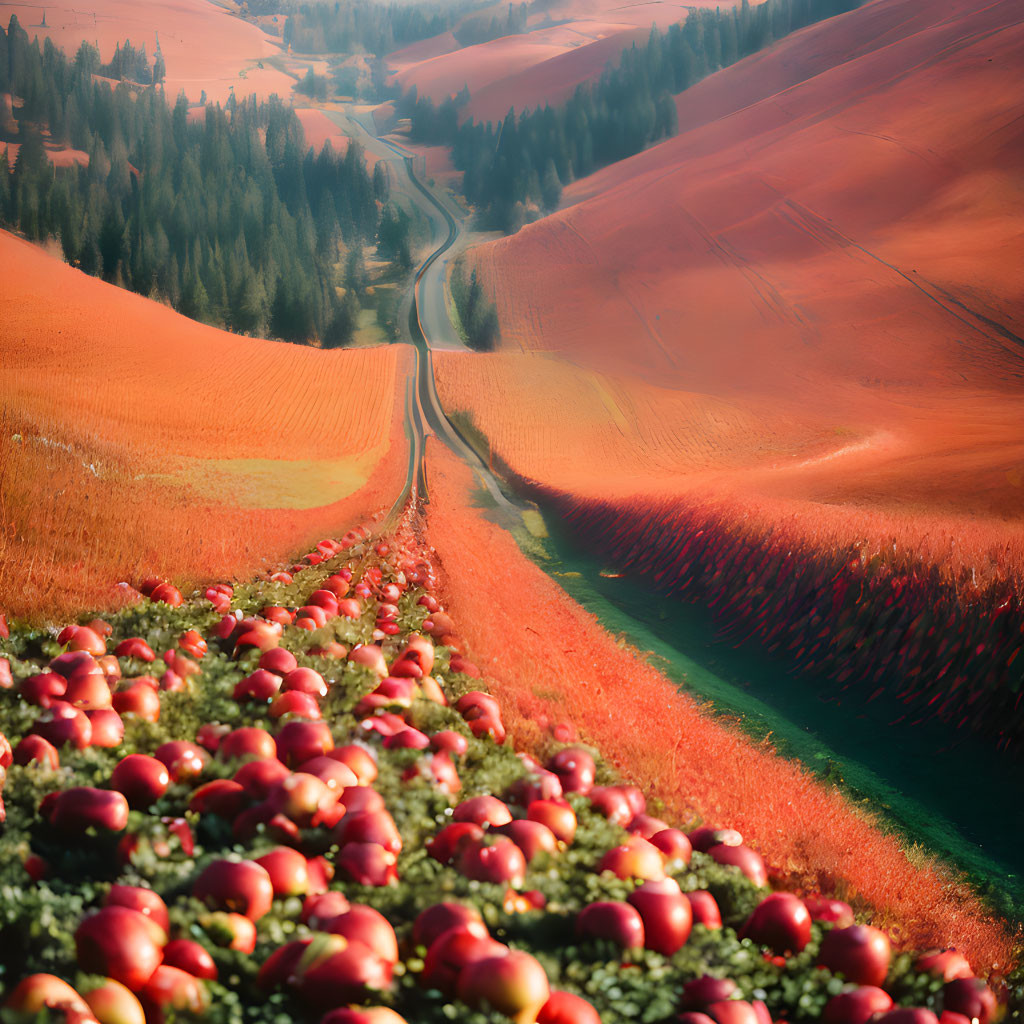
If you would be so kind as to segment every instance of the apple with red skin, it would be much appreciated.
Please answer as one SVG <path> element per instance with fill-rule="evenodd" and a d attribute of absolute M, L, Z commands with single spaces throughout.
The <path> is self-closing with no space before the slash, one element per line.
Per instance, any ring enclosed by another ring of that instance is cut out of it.
<path fill-rule="evenodd" d="M 590 790 L 588 796 L 594 809 L 605 816 L 612 823 L 624 827 L 633 819 L 633 811 L 622 787 L 614 786 L 595 787 Z"/>
<path fill-rule="evenodd" d="M 218 976 L 216 964 L 207 950 L 197 942 L 187 939 L 174 939 L 166 945 L 163 952 L 163 963 L 187 972 L 195 977 L 208 980 L 216 980 Z"/>
<path fill-rule="evenodd" d="M 111 707 L 111 688 L 102 674 L 76 674 L 69 679 L 63 700 L 85 711 Z"/>
<path fill-rule="evenodd" d="M 539 822 L 549 828 L 560 842 L 571 844 L 575 836 L 577 821 L 575 813 L 570 805 L 565 801 L 544 799 L 532 801 L 527 807 L 527 819 Z"/>
<path fill-rule="evenodd" d="M 347 912 L 351 906 L 344 894 L 336 890 L 331 890 L 321 894 L 308 896 L 304 902 L 301 917 L 302 922 L 315 931 L 329 932 L 329 923 L 339 915 Z"/>
<path fill-rule="evenodd" d="M 301 772 L 294 772 L 279 782 L 267 797 L 267 803 L 275 813 L 281 813 L 300 827 L 307 827 L 317 823 L 319 815 L 337 802 L 337 793 L 333 791 L 319 777 Z"/>
<path fill-rule="evenodd" d="M 994 992 L 980 979 L 972 977 L 958 977 L 947 982 L 943 989 L 943 1005 L 945 1010 L 960 1014 L 972 1020 L 976 1019 L 981 1024 L 989 1024 L 996 1014 L 998 1004 Z"/>
<path fill-rule="evenodd" d="M 165 582 L 157 585 L 148 596 L 151 601 L 164 603 L 171 607 L 179 607 L 183 604 L 183 599 L 179 590 L 171 584 Z"/>
<path fill-rule="evenodd" d="M 667 862 L 680 861 L 685 864 L 689 864 L 692 857 L 692 846 L 686 834 L 679 829 L 671 828 L 666 828 L 648 837 L 650 842 L 662 852 Z"/>
<path fill-rule="evenodd" d="M 79 750 L 85 749 L 91 742 L 91 724 L 83 711 L 64 701 L 54 700 L 33 725 L 32 732 L 41 736 L 57 748 L 68 742 Z"/>
<path fill-rule="evenodd" d="M 34 734 L 29 734 L 23 738 L 13 750 L 12 755 L 14 764 L 27 765 L 34 761 L 41 766 L 54 770 L 59 767 L 59 754 L 56 748 L 41 736 Z"/>
<path fill-rule="evenodd" d="M 602 858 L 597 867 L 597 872 L 610 871 L 621 879 L 636 878 L 647 880 L 654 880 L 664 878 L 664 858 L 660 851 L 649 842 L 641 837 L 635 835 L 625 843 L 607 852 Z"/>
<path fill-rule="evenodd" d="M 492 826 L 490 831 L 508 837 L 521 849 L 528 865 L 540 853 L 556 854 L 558 850 L 558 841 L 549 828 L 539 822 L 518 819 L 496 827 Z"/>
<path fill-rule="evenodd" d="M 430 741 L 427 735 L 414 728 L 407 728 L 385 738 L 383 745 L 385 749 L 416 749 L 423 750 L 429 747 Z"/>
<path fill-rule="evenodd" d="M 51 671 L 45 671 L 28 677 L 20 684 L 20 694 L 27 703 L 46 708 L 51 706 L 54 700 L 62 699 L 66 692 L 68 683 L 66 679 L 58 673 Z"/>
<path fill-rule="evenodd" d="M 450 864 L 456 857 L 460 856 L 463 849 L 468 845 L 477 843 L 483 839 L 484 833 L 482 827 L 473 822 L 454 822 L 445 826 L 430 840 L 426 844 L 427 853 L 434 859 L 443 864 Z"/>
<path fill-rule="evenodd" d="M 218 859 L 210 863 L 203 871 L 193 885 L 192 895 L 212 908 L 241 914 L 256 922 L 270 910 L 273 898 L 273 886 L 267 870 L 253 861 Z"/>
<path fill-rule="evenodd" d="M 158 747 L 153 755 L 165 764 L 174 782 L 196 779 L 201 775 L 209 759 L 207 752 L 198 744 L 186 741 L 169 741 Z"/>
<path fill-rule="evenodd" d="M 763 887 L 767 886 L 767 871 L 763 860 L 757 852 L 743 845 L 718 844 L 710 848 L 707 852 L 717 863 L 738 867 L 756 886 Z"/>
<path fill-rule="evenodd" d="M 86 917 L 79 925 L 75 933 L 78 966 L 81 970 L 110 977 L 136 992 L 140 991 L 162 961 L 162 950 L 153 937 L 153 925 L 144 915 L 130 908 L 115 905 L 106 907 Z"/>
<path fill-rule="evenodd" d="M 328 691 L 328 686 L 322 675 L 313 669 L 306 667 L 297 667 L 286 675 L 281 686 L 282 690 L 286 692 L 299 692 L 317 698 L 322 698 L 326 696 Z"/>
<path fill-rule="evenodd" d="M 311 759 L 299 766 L 299 772 L 313 775 L 319 778 L 332 790 L 340 794 L 345 789 L 358 786 L 358 779 L 349 767 L 336 759 L 326 756 L 322 756 Z"/>
<path fill-rule="evenodd" d="M 537 1015 L 536 1024 L 601 1024 L 601 1020 L 596 1010 L 583 998 L 574 994 L 557 990 L 551 992 L 549 998 Z"/>
<path fill-rule="evenodd" d="M 832 997 L 826 1005 L 822 1015 L 823 1024 L 865 1024 L 876 1015 L 887 1012 L 893 1005 L 893 999 L 883 989 L 873 986 L 858 986 L 846 990 Z"/>
<path fill-rule="evenodd" d="M 65 1009 L 82 1013 L 89 1013 L 90 1009 L 87 1003 L 77 991 L 64 981 L 51 974 L 37 973 L 22 979 L 3 1005 L 8 1009 L 20 1014 L 29 1015 L 38 1014 L 47 1009 Z"/>
<path fill-rule="evenodd" d="M 281 690 L 283 681 L 281 676 L 261 667 L 238 682 L 233 689 L 232 696 L 235 701 L 253 700 L 259 702 L 266 702 L 272 700 Z"/>
<path fill-rule="evenodd" d="M 321 721 L 292 721 L 282 726 L 276 735 L 277 755 L 279 759 L 290 767 L 295 767 L 316 757 L 326 755 L 334 748 L 334 743 L 328 726 Z"/>
<path fill-rule="evenodd" d="M 119 657 L 135 658 L 148 663 L 155 661 L 156 655 L 148 643 L 143 638 L 135 637 L 125 639 L 119 642 L 115 648 L 114 654 Z"/>
<path fill-rule="evenodd" d="M 146 1024 L 146 1016 L 142 1005 L 134 993 L 121 983 L 111 978 L 107 978 L 96 987 L 88 990 L 84 993 L 85 999 L 96 1018 L 104 1024 Z"/>
<path fill-rule="evenodd" d="M 974 974 L 965 956 L 953 948 L 944 950 L 929 952 L 917 958 L 915 968 L 919 971 L 930 973 L 941 978 L 946 982 L 964 978 L 972 978 Z"/>
<path fill-rule="evenodd" d="M 524 879 L 526 872 L 526 861 L 522 851 L 509 839 L 501 836 L 489 847 L 475 842 L 464 847 L 459 858 L 459 870 L 462 875 L 472 880 L 500 883 L 509 883 L 518 887 Z"/>
<path fill-rule="evenodd" d="M 859 985 L 882 987 L 888 973 L 891 951 L 889 940 L 883 932 L 867 925 L 854 925 L 847 928 L 835 928 L 828 932 L 823 939 L 817 962 L 835 973 L 842 974 L 846 981 Z"/>
<path fill-rule="evenodd" d="M 120 792 L 84 787 L 75 787 L 57 794 L 49 814 L 49 820 L 54 827 L 69 832 L 83 832 L 89 827 L 116 832 L 124 830 L 128 822 L 129 804 Z"/>
<path fill-rule="evenodd" d="M 110 749 L 118 746 L 122 743 L 124 735 L 124 724 L 118 712 L 109 707 L 86 711 L 86 715 L 90 722 L 91 730 L 91 746 Z"/>
<path fill-rule="evenodd" d="M 305 1003 L 320 1009 L 335 1008 L 342 1004 L 366 999 L 369 994 L 386 990 L 390 987 L 392 979 L 392 965 L 363 944 L 336 936 L 338 940 L 345 943 L 344 947 L 304 971 L 299 982 L 299 995 Z"/>
<path fill-rule="evenodd" d="M 709 826 L 699 826 L 691 831 L 688 836 L 693 849 L 704 853 L 709 852 L 712 847 L 717 845 L 738 846 L 743 845 L 743 837 L 737 830 L 725 828 L 717 828 Z"/>
<path fill-rule="evenodd" d="M 508 1017 L 518 1024 L 534 1024 L 541 1008 L 550 997 L 550 987 L 544 969 L 534 957 L 524 951 L 512 950 L 504 954 L 472 961 L 460 973 L 456 985 L 458 998 L 472 1007 L 491 1009 Z"/>
<path fill-rule="evenodd" d="M 347 660 L 356 664 L 363 665 L 383 679 L 388 675 L 388 666 L 382 649 L 375 645 L 358 645 L 349 652 Z M 348 611 L 340 607 L 341 614 L 348 616 Z M 358 602 L 352 601 L 358 609 Z M 343 605 L 344 601 L 338 604 Z M 358 615 L 348 617 L 358 617 Z"/>
<path fill-rule="evenodd" d="M 737 984 L 730 979 L 721 979 L 706 975 L 684 983 L 680 1007 L 687 1010 L 703 1011 L 712 1004 L 731 999 L 737 991 Z"/>
<path fill-rule="evenodd" d="M 273 759 L 249 760 L 234 773 L 233 780 L 241 785 L 253 799 L 262 800 L 267 798 L 290 773 L 289 769 L 274 757 Z"/>
<path fill-rule="evenodd" d="M 590 904 L 582 909 L 576 918 L 575 931 L 578 938 L 603 940 L 612 942 L 626 950 L 643 948 L 645 943 L 645 931 L 643 921 L 638 910 L 629 903 L 610 901 L 599 901 Z"/>
<path fill-rule="evenodd" d="M 350 842 L 363 843 L 376 843 L 397 856 L 402 851 L 402 838 L 390 814 L 386 809 L 362 813 L 348 812 L 335 828 L 334 837 L 340 846 Z"/>
<path fill-rule="evenodd" d="M 699 924 L 709 929 L 721 929 L 723 925 L 720 909 L 713 895 L 705 889 L 684 893 L 691 905 L 694 925 Z"/>
<path fill-rule="evenodd" d="M 348 767 L 355 775 L 359 786 L 369 786 L 376 780 L 378 772 L 376 762 L 373 755 L 364 747 L 357 744 L 349 744 L 333 749 L 326 755 Z"/>
<path fill-rule="evenodd" d="M 839 928 L 849 927 L 855 923 L 853 911 L 849 904 L 843 901 L 821 896 L 805 897 L 803 902 L 809 911 L 812 921 L 817 921 L 830 923 Z"/>
<path fill-rule="evenodd" d="M 938 1018 L 932 1011 L 919 1007 L 896 1007 L 874 1019 L 879 1024 L 883 1023 L 888 1024 L 938 1024 Z"/>
<path fill-rule="evenodd" d="M 297 668 L 298 664 L 294 654 L 285 648 L 277 647 L 262 653 L 258 663 L 258 667 L 282 677 Z"/>
<path fill-rule="evenodd" d="M 432 749 L 439 752 L 446 752 L 452 756 L 461 757 L 468 751 L 468 741 L 465 736 L 453 730 L 441 730 L 431 736 L 430 743 Z"/>
<path fill-rule="evenodd" d="M 764 898 L 750 916 L 740 932 L 740 937 L 749 938 L 757 944 L 768 947 L 777 955 L 801 952 L 811 939 L 811 917 L 803 901 L 791 893 L 775 892 Z"/>
<path fill-rule="evenodd" d="M 118 884 L 113 884 L 104 899 L 104 906 L 123 906 L 137 911 L 147 917 L 166 934 L 170 926 L 168 912 L 165 902 L 157 893 L 148 888 Z"/>
<path fill-rule="evenodd" d="M 349 842 L 345 844 L 339 851 L 336 857 L 336 866 L 347 877 L 358 884 L 378 887 L 398 883 L 397 856 L 376 843 Z"/>
<path fill-rule="evenodd" d="M 275 897 L 282 897 L 304 895 L 308 890 L 309 884 L 307 860 L 303 854 L 291 847 L 278 847 L 255 859 L 255 863 L 264 868 L 269 875 Z"/>
<path fill-rule="evenodd" d="M 474 907 L 452 902 L 442 902 L 431 906 L 420 912 L 414 921 L 412 936 L 413 945 L 429 949 L 437 938 L 451 929 L 464 928 L 475 931 L 483 937 L 487 937 L 489 933 L 478 910 Z"/>
<path fill-rule="evenodd" d="M 141 679 L 132 683 L 126 688 L 115 693 L 112 698 L 113 708 L 121 715 L 131 714 L 143 721 L 154 723 L 159 720 L 160 710 L 160 698 L 155 689 Z"/>
<path fill-rule="evenodd" d="M 480 795 L 463 801 L 454 809 L 453 822 L 473 822 L 481 826 L 500 826 L 512 821 L 512 816 L 507 806 L 498 798 L 488 795 Z"/>
<path fill-rule="evenodd" d="M 291 716 L 308 720 L 313 723 L 321 718 L 321 713 L 316 699 L 308 694 L 297 691 L 281 692 L 271 703 L 268 713 L 270 717 L 276 720 Z"/>
<path fill-rule="evenodd" d="M 689 937 L 692 927 L 692 914 L 691 905 L 681 891 L 677 882 L 670 877 L 659 880 L 646 881 L 629 895 L 628 903 L 637 909 L 643 922 L 646 948 L 670 957 L 683 946 Z"/>
<path fill-rule="evenodd" d="M 240 913 L 225 911 L 215 911 L 200 918 L 198 922 L 213 942 L 218 945 L 250 955 L 255 949 L 257 939 L 257 930 L 253 920 Z"/>
<path fill-rule="evenodd" d="M 339 1008 L 331 1011 L 321 1019 L 320 1024 L 407 1024 L 406 1019 L 388 1007 L 365 1007 L 360 1009 L 350 1008 Z"/>
<path fill-rule="evenodd" d="M 508 798 L 513 802 L 525 808 L 529 806 L 534 800 L 561 800 L 563 796 L 562 786 L 559 777 L 552 772 L 538 768 L 529 775 L 522 777 L 512 784 L 508 791 Z"/>
<path fill-rule="evenodd" d="M 230 821 L 235 819 L 249 802 L 249 795 L 243 786 L 236 781 L 227 779 L 215 779 L 201 786 L 192 793 L 188 806 L 190 811 L 202 814 L 213 814 Z"/>
<path fill-rule="evenodd" d="M 718 1024 L 772 1024 L 770 1015 L 763 1003 L 729 999 L 709 1004 L 706 1008 L 706 1013 Z"/>
<path fill-rule="evenodd" d="M 366 785 L 344 787 L 339 796 L 339 802 L 343 804 L 347 812 L 353 815 L 378 811 L 386 809 L 384 800 L 380 793 Z"/>
<path fill-rule="evenodd" d="M 626 827 L 632 833 L 637 834 L 650 841 L 655 835 L 670 831 L 668 824 L 663 820 L 645 813 L 641 813 L 634 816 Z"/>
<path fill-rule="evenodd" d="M 393 927 L 383 915 L 371 907 L 360 904 L 352 904 L 348 909 L 331 919 L 324 930 L 331 934 L 340 935 L 351 941 L 361 943 L 371 949 L 379 956 L 394 966 L 400 959 L 397 938 Z"/>
<path fill-rule="evenodd" d="M 254 727 L 241 727 L 231 731 L 221 740 L 217 753 L 221 759 L 226 760 L 247 758 L 266 759 L 277 757 L 277 745 L 270 733 L 263 729 Z"/>
<path fill-rule="evenodd" d="M 164 1010 L 171 1009 L 201 1016 L 209 1006 L 210 998 L 207 987 L 203 981 L 185 971 L 169 965 L 161 965 L 154 972 L 142 991 L 142 999 L 147 1008 L 147 1020 L 152 1024 L 162 1024 Z"/>
<path fill-rule="evenodd" d="M 454 995 L 459 976 L 471 962 L 508 953 L 508 948 L 482 933 L 477 925 L 455 926 L 438 936 L 428 949 L 420 979 L 423 987 L 440 990 L 447 997 Z"/>

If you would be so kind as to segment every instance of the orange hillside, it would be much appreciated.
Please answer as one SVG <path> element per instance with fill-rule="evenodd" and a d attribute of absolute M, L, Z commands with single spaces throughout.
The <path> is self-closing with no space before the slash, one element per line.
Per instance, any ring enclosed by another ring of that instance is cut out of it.
<path fill-rule="evenodd" d="M 474 507 L 473 480 L 469 470 L 438 445 L 428 441 L 428 468 L 432 498 L 427 510 L 428 540 L 436 550 L 448 609 L 463 630 L 470 654 L 492 682 L 517 747 L 543 753 L 555 725 L 574 727 L 581 739 L 603 751 L 625 778 L 665 804 L 665 816 L 683 824 L 698 816 L 708 823 L 734 826 L 759 849 L 782 883 L 800 890 L 833 892 L 875 912 L 874 920 L 905 948 L 956 945 L 980 972 L 1008 966 L 1013 955 L 1011 938 L 964 885 L 956 883 L 942 868 L 915 855 L 913 864 L 895 837 L 886 834 L 859 809 L 855 811 L 836 788 L 815 780 L 797 764 L 778 758 L 768 744 L 757 744 L 735 729 L 702 714 L 698 705 L 602 629 L 593 616 L 576 605 L 549 576 L 522 555 L 511 536 Z"/>
<path fill-rule="evenodd" d="M 137 47 L 143 45 L 152 59 L 158 41 L 167 67 L 165 88 L 171 102 L 183 88 L 191 102 L 198 102 L 204 90 L 210 102 L 225 103 L 233 91 L 237 97 L 253 95 L 263 99 L 275 92 L 283 97 L 289 95 L 295 80 L 262 61 L 281 52 L 280 45 L 257 27 L 230 15 L 224 6 L 205 0 L 93 0 L 85 4 L 61 0 L 45 4 L 46 28 L 41 25 L 40 8 L 17 3 L 0 3 L 0 19 L 5 27 L 13 13 L 31 38 L 48 38 L 72 56 L 83 41 L 98 46 L 103 60 L 109 60 L 116 46 L 128 39 Z"/>
<path fill-rule="evenodd" d="M 1024 11 L 1017 3 L 956 0 L 941 17 L 911 0 L 876 0 L 859 10 L 810 28 L 756 58 L 718 73 L 680 99 L 683 122 L 692 102 L 695 123 L 710 109 L 724 115 L 569 187 L 567 209 L 472 252 L 484 281 L 497 300 L 505 349 L 554 352 L 620 383 L 623 431 L 615 436 L 625 488 L 664 495 L 709 482 L 776 500 L 813 502 L 816 528 L 823 510 L 881 511 L 911 517 L 933 514 L 987 520 L 996 534 L 1021 516 L 1023 437 L 1019 413 L 1024 354 L 1019 325 L 1024 319 L 1024 217 L 1017 171 L 1024 148 L 1020 107 L 1024 94 Z M 489 403 L 476 391 L 484 364 L 455 373 L 441 362 L 447 403 L 472 410 L 502 456 L 522 475 L 556 485 L 565 470 L 529 440 L 511 440 L 522 427 L 517 402 Z M 600 495 L 611 485 L 602 465 L 589 458 L 567 486 Z M 528 407 L 533 375 L 507 377 Z M 649 401 L 635 399 L 639 378 L 656 385 Z M 593 430 L 608 403 L 591 398 Z M 756 82 L 785 88 L 757 99 Z M 648 435 L 655 429 L 673 436 L 668 448 Z M 567 443 L 576 458 L 591 446 Z"/>
<path fill-rule="evenodd" d="M 0 335 L 0 478 L 3 482 L 0 542 L 0 607 L 16 613 L 57 612 L 111 601 L 113 584 L 146 569 L 185 579 L 248 574 L 267 560 L 284 558 L 321 534 L 388 505 L 397 497 L 405 475 L 398 378 L 400 350 L 392 348 L 331 352 L 237 336 L 195 323 L 156 303 L 90 278 L 5 232 L 0 239 L 6 303 Z"/>
<path fill-rule="evenodd" d="M 511 105 L 520 111 L 566 98 L 580 83 L 596 77 L 632 43 L 646 38 L 653 25 L 663 28 L 684 19 L 691 8 L 725 6 L 711 0 L 623 5 L 602 0 L 566 0 L 551 5 L 532 5 L 527 32 L 461 48 L 450 33 L 397 51 L 386 58 L 395 80 L 405 91 L 415 85 L 419 94 L 439 103 L 468 85 L 472 100 L 462 111 L 462 117 L 472 117 L 480 123 L 502 119 Z"/>

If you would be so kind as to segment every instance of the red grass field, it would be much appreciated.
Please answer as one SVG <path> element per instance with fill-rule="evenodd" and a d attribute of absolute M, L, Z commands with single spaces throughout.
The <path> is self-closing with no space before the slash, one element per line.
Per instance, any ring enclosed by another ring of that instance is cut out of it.
<path fill-rule="evenodd" d="M 435 548 L 449 610 L 462 629 L 470 654 L 491 681 L 518 747 L 543 751 L 554 725 L 569 723 L 582 739 L 604 751 L 624 776 L 664 802 L 667 815 L 735 826 L 762 852 L 777 878 L 803 891 L 834 891 L 858 905 L 876 908 L 876 923 L 888 929 L 900 947 L 957 945 L 978 969 L 1005 968 L 1011 958 L 1012 938 L 987 914 L 968 889 L 916 852 L 911 859 L 895 837 L 883 833 L 862 810 L 853 808 L 839 793 L 730 727 L 702 714 L 697 704 L 606 633 L 548 577 L 521 554 L 511 536 L 472 507 L 474 482 L 468 469 L 437 444 L 427 442 L 431 501 L 427 513 L 427 538 Z"/>
<path fill-rule="evenodd" d="M 281 53 L 280 45 L 256 26 L 231 16 L 225 8 L 207 0 L 148 0 L 143 4 L 130 0 L 89 0 L 84 4 L 59 0 L 45 5 L 47 27 L 41 27 L 41 9 L 19 3 L 0 3 L 0 20 L 6 26 L 12 14 L 16 14 L 30 37 L 49 38 L 72 56 L 83 40 L 97 46 L 103 60 L 109 60 L 116 45 L 128 39 L 136 46 L 144 45 L 152 59 L 158 39 L 167 67 L 165 88 L 171 102 L 183 88 L 191 102 L 198 102 L 204 90 L 210 102 L 225 103 L 232 92 L 239 97 L 253 95 L 263 99 L 274 93 L 288 97 L 295 80 L 267 64 L 258 66 L 264 59 Z"/>
<path fill-rule="evenodd" d="M 83 275 L 6 232 L 0 238 L 6 304 L 0 341 L 4 372 L 0 380 L 0 469 L 4 506 L 0 511 L 0 605 L 7 613 L 56 615 L 78 607 L 108 605 L 117 597 L 112 585 L 150 571 L 190 580 L 247 575 L 268 561 L 284 559 L 326 530 L 341 528 L 392 503 L 406 476 L 398 387 L 405 353 L 396 348 L 328 352 L 237 336 L 195 323 L 162 306 Z"/>
<path fill-rule="evenodd" d="M 450 33 L 407 47 L 388 56 L 387 63 L 403 90 L 415 86 L 420 93 L 439 103 L 468 85 L 472 98 L 461 114 L 480 123 L 501 119 L 512 105 L 519 111 L 563 100 L 581 83 L 599 76 L 604 68 L 635 41 L 643 41 L 656 23 L 661 29 L 684 19 L 689 9 L 701 6 L 727 6 L 705 0 L 686 4 L 678 2 L 621 5 L 602 0 L 568 0 L 532 9 L 527 32 L 461 48 Z"/>

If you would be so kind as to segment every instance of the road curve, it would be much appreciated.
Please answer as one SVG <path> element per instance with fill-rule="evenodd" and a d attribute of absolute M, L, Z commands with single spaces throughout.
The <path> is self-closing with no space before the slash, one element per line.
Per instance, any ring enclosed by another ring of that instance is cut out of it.
<path fill-rule="evenodd" d="M 398 157 L 413 188 L 413 194 L 432 227 L 436 244 L 415 272 L 407 321 L 402 325 L 407 331 L 406 341 L 415 347 L 415 364 L 410 393 L 407 393 L 406 432 L 410 442 L 410 464 L 406 486 L 394 509 L 402 507 L 410 496 L 414 502 L 429 502 L 429 496 L 424 459 L 426 437 L 434 436 L 468 464 L 497 507 L 507 526 L 520 524 L 522 511 L 530 506 L 506 496 L 493 472 L 460 434 L 447 417 L 436 390 L 432 346 L 439 343 L 452 347 L 458 336 L 448 314 L 445 292 L 445 274 L 442 259 L 458 239 L 462 226 L 445 204 L 415 174 L 412 157 L 398 145 L 376 135 L 360 116 L 352 113 L 349 119 L 376 142 L 387 147 Z M 441 215 L 441 231 L 437 232 L 437 214 Z"/>

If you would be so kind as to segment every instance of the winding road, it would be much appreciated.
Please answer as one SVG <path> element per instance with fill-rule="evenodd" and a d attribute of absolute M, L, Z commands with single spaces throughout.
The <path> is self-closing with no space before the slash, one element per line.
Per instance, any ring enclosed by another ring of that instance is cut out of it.
<path fill-rule="evenodd" d="M 429 502 L 429 491 L 424 457 L 426 437 L 434 436 L 468 464 L 497 507 L 507 526 L 521 523 L 522 511 L 530 506 L 508 497 L 489 468 L 448 419 L 437 393 L 433 363 L 433 348 L 465 349 L 449 316 L 445 288 L 447 254 L 458 241 L 462 228 L 462 215 L 458 208 L 429 188 L 415 174 L 412 155 L 398 144 L 376 135 L 370 113 L 349 111 L 346 117 L 376 154 L 387 160 L 398 174 L 405 175 L 412 187 L 409 194 L 426 218 L 431 230 L 429 253 L 416 270 L 412 285 L 400 308 L 401 340 L 413 346 L 415 351 L 414 371 L 407 384 L 405 422 L 410 445 L 410 458 L 406 486 L 393 507 L 392 514 L 402 509 L 410 498 L 415 502 Z"/>

